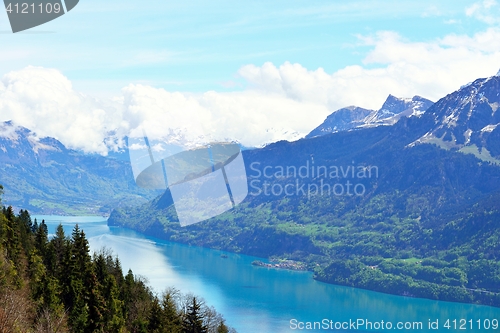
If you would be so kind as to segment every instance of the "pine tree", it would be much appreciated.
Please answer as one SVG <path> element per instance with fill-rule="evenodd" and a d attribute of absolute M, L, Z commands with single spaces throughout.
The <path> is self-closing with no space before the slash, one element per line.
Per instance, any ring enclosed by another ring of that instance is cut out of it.
<path fill-rule="evenodd" d="M 44 257 L 46 253 L 48 241 L 48 228 L 43 219 L 42 222 L 37 229 L 36 233 L 35 234 L 35 246 L 43 258 Z"/>
<path fill-rule="evenodd" d="M 163 313 L 165 324 L 165 332 L 174 333 L 181 333 L 183 328 L 183 323 L 179 313 L 177 309 L 176 303 L 174 298 L 177 291 L 172 289 L 165 292 L 162 297 L 162 303 Z"/>
<path fill-rule="evenodd" d="M 20 212 L 17 219 L 18 219 L 20 234 L 21 239 L 25 254 L 26 253 L 31 253 L 31 252 L 33 245 L 31 234 L 32 230 L 32 221 L 29 212 L 25 210 L 20 210 Z"/>
<path fill-rule="evenodd" d="M 121 290 L 125 279 L 124 278 L 122 267 L 119 258 L 116 256 L 113 262 L 112 268 L 110 272 L 115 278 L 115 281 L 119 290 Z"/>
<path fill-rule="evenodd" d="M 163 314 L 163 310 L 157 297 L 154 297 L 151 307 L 148 325 L 148 332 L 153 333 L 160 333 L 165 332 L 164 327 L 165 329 L 164 324 L 165 324 Z"/>
<path fill-rule="evenodd" d="M 16 222 L 16 218 L 13 211 L 13 209 L 10 205 L 8 208 L 3 207 L 3 214 L 6 219 L 5 233 L 6 237 L 4 244 L 7 251 L 8 260 L 9 259 L 13 262 L 15 267 L 19 268 L 20 263 L 21 249 L 20 238 L 18 226 Z"/>
<path fill-rule="evenodd" d="M 134 281 L 134 277 L 133 273 L 131 269 L 129 269 L 127 274 L 125 277 L 122 289 L 121 290 L 121 299 L 123 300 L 128 314 L 130 306 L 132 304 L 133 300 L 133 291 Z"/>
<path fill-rule="evenodd" d="M 77 224 L 74 228 L 72 234 L 72 243 L 71 252 L 72 266 L 71 268 L 75 278 L 80 280 L 84 282 L 92 270 L 90 251 L 88 241 L 83 230 L 81 230 Z"/>
<path fill-rule="evenodd" d="M 105 324 L 106 301 L 101 293 L 103 288 L 101 284 L 98 280 L 96 275 L 92 270 L 86 278 L 86 294 L 88 294 L 87 303 L 89 309 L 88 326 L 86 329 L 86 332 L 104 332 Z"/>
<path fill-rule="evenodd" d="M 197 301 L 196 297 L 192 297 L 192 300 L 188 306 L 183 325 L 183 333 L 208 333 L 207 327 L 203 323 L 203 316 L 201 312 L 201 306 Z"/>
<path fill-rule="evenodd" d="M 67 251 L 69 251 L 69 240 L 66 236 L 63 228 L 60 223 L 56 229 L 55 236 L 51 239 L 48 245 L 45 260 L 47 267 L 57 279 L 61 279 L 64 272 L 64 261 Z"/>
<path fill-rule="evenodd" d="M 42 261 L 43 259 L 37 254 L 36 250 L 33 250 L 30 256 L 30 263 L 29 268 L 31 294 L 37 308 L 37 314 L 40 315 L 47 310 L 52 318 L 58 318 L 64 315 L 64 308 L 61 301 L 58 281 L 50 275 Z"/>
<path fill-rule="evenodd" d="M 39 226 L 38 227 L 38 222 L 36 218 L 35 218 L 33 223 L 32 226 L 32 234 L 36 234 L 37 231 Z"/>
<path fill-rule="evenodd" d="M 110 333 L 119 333 L 123 331 L 125 326 L 124 309 L 123 310 L 124 302 L 120 298 L 120 292 L 115 280 L 114 276 L 108 275 L 105 280 L 103 286 L 103 295 L 107 303 L 106 305 L 105 318 L 105 332 Z"/>
<path fill-rule="evenodd" d="M 95 274 L 98 282 L 100 295 L 102 295 L 104 302 L 101 309 L 102 313 L 103 328 L 105 332 L 121 332 L 125 324 L 125 320 L 123 316 L 123 302 L 119 299 L 120 295 L 120 292 L 115 279 L 115 276 L 110 273 L 116 269 L 115 262 L 110 254 L 104 250 L 101 250 L 100 253 L 94 255 L 94 264 Z M 123 273 L 120 267 L 120 274 L 123 279 Z"/>
<path fill-rule="evenodd" d="M 67 273 L 68 277 L 66 281 L 65 305 L 69 307 L 70 311 L 69 316 L 69 322 L 75 333 L 86 333 L 89 322 L 90 311 L 88 301 L 90 297 L 90 292 L 86 286 L 90 279 L 91 271 L 91 258 L 89 254 L 89 245 L 84 233 L 76 224 L 72 233 L 71 244 L 69 254 L 69 258 L 65 258 L 70 262 L 67 263 L 68 269 Z"/>
<path fill-rule="evenodd" d="M 23 210 L 21 209 L 18 217 L 20 221 L 24 228 L 24 234 L 28 235 L 29 233 L 30 235 L 33 225 L 30 214 L 29 213 L 27 210 Z"/>
<path fill-rule="evenodd" d="M 141 278 L 134 277 L 130 269 L 126 277 L 124 285 L 125 297 L 124 297 L 127 316 L 127 328 L 133 332 L 142 332 L 147 333 L 150 311 L 153 298 L 152 292 L 147 286 L 145 281 Z"/>

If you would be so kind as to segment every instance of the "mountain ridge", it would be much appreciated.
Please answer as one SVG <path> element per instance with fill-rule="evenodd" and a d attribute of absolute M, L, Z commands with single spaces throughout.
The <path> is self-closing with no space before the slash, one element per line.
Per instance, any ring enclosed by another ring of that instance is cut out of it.
<path fill-rule="evenodd" d="M 466 86 L 446 96 L 435 104 L 426 112 L 426 116 L 432 118 L 434 125 L 420 138 L 411 144 L 428 143 L 435 144 L 445 149 L 455 149 L 464 151 L 465 147 L 476 146 L 472 153 L 484 160 L 499 162 L 500 152 L 500 127 L 500 112 L 496 112 L 500 103 L 500 76 L 493 76 L 488 78 L 478 79 Z"/>
<path fill-rule="evenodd" d="M 244 152 L 249 188 L 259 195 L 249 195 L 241 205 L 215 218 L 182 229 L 176 219 L 175 207 L 168 191 L 142 207 L 115 209 L 110 216 L 107 224 L 131 228 L 163 239 L 264 257 L 274 256 L 304 262 L 318 280 L 390 293 L 452 301 L 477 303 L 500 306 L 500 244 L 500 230 L 495 224 L 500 215 L 500 166 L 454 149 L 445 149 L 431 142 L 414 144 L 439 123 L 440 115 L 446 113 L 457 94 L 464 94 L 472 88 L 464 88 L 442 98 L 420 116 L 402 118 L 392 126 L 380 126 L 337 132 L 291 142 L 276 142 L 263 148 Z M 336 177 L 309 176 L 305 177 L 264 173 L 266 167 L 272 170 L 294 170 L 306 166 L 377 168 L 377 177 L 359 177 L 349 173 Z M 348 183 L 367 189 L 362 195 L 336 195 L 329 192 L 319 192 L 319 187 L 331 189 Z M 301 187 L 315 191 L 288 195 L 278 189 Z M 266 194 L 266 188 L 278 191 Z"/>
<path fill-rule="evenodd" d="M 346 107 L 335 111 L 327 117 L 324 122 L 309 133 L 305 138 L 311 138 L 317 136 L 343 131 L 362 128 L 386 125 L 393 125 L 402 117 L 421 116 L 434 102 L 417 95 L 411 98 L 399 98 L 390 94 L 385 101 L 380 109 L 376 110 L 371 110 L 353 106 Z"/>
<path fill-rule="evenodd" d="M 129 162 L 108 158 L 98 155 L 84 154 L 74 150 L 68 149 L 59 141 L 53 138 L 39 138 L 30 130 L 16 125 L 11 122 L 0 123 L 0 183 L 6 188 L 4 201 L 17 208 L 30 209 L 33 213 L 56 214 L 108 214 L 113 207 L 136 202 L 144 202 L 148 199 L 152 199 L 155 195 L 139 188 L 135 185 Z"/>

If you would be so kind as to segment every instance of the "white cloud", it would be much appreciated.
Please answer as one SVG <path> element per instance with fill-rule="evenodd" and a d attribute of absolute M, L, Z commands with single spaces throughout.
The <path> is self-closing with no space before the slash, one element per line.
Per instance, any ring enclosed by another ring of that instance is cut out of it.
<path fill-rule="evenodd" d="M 168 135 L 181 141 L 194 142 L 204 141 L 237 140 L 245 145 L 254 146 L 283 139 L 292 139 L 296 137 L 295 133 L 305 134 L 320 123 L 328 114 L 328 109 L 321 104 L 293 100 L 274 93 L 263 93 L 255 91 L 250 91 L 227 93 L 220 93 L 212 91 L 200 94 L 173 93 L 151 87 L 139 85 L 131 85 L 123 89 L 124 97 L 124 119 L 128 119 L 128 128 L 133 129 L 141 125 L 147 128 L 147 135 L 152 138 L 158 138 Z M 137 136 L 142 133 L 132 133 Z"/>
<path fill-rule="evenodd" d="M 5 138 L 10 140 L 15 141 L 18 139 L 18 135 L 16 131 L 16 126 L 7 126 L 2 123 L 0 123 L 0 138 Z M 1 89 L 1 85 L 0 87 Z"/>
<path fill-rule="evenodd" d="M 407 41 L 395 32 L 380 32 L 372 36 L 358 36 L 364 44 L 372 47 L 364 60 L 364 66 L 355 65 L 346 67 L 332 74 L 325 73 L 324 69 L 309 70 L 298 64 L 285 63 L 278 68 L 269 62 L 260 67 L 252 65 L 244 66 L 238 73 L 251 84 L 252 89 L 265 93 L 272 92 L 297 101 L 314 103 L 328 107 L 332 111 L 351 104 L 374 109 L 379 108 L 388 94 L 404 97 L 419 95 L 436 100 L 457 89 L 463 84 L 479 77 L 492 76 L 500 67 L 500 29 L 492 28 L 471 37 L 467 36 L 452 35 L 428 43 Z"/>
<path fill-rule="evenodd" d="M 492 25 L 500 23 L 500 19 L 499 15 L 500 13 L 497 1 L 493 0 L 482 0 L 484 1 L 477 2 L 466 8 L 465 12 L 467 16 L 475 18 L 488 24 Z"/>
<path fill-rule="evenodd" d="M 74 90 L 70 81 L 58 70 L 33 67 L 28 67 L 22 70 L 10 72 L 0 79 L 0 121 L 12 120 L 16 125 L 24 126 L 35 132 L 38 137 L 55 137 L 68 147 L 105 154 L 111 144 L 116 144 L 115 140 L 106 140 L 112 133 L 116 136 L 126 135 L 141 125 L 148 129 L 147 135 L 152 138 L 168 137 L 192 144 L 216 140 L 237 140 L 246 145 L 253 146 L 284 139 L 295 139 L 298 133 L 303 135 L 316 126 L 328 115 L 329 111 L 325 106 L 319 104 L 293 100 L 276 94 L 264 94 L 254 91 L 247 91 L 231 93 L 220 93 L 212 91 L 201 94 L 194 94 L 174 92 L 143 85 L 130 85 L 122 89 L 122 95 L 108 102 L 100 101 L 84 95 Z"/>
<path fill-rule="evenodd" d="M 11 120 L 15 123 L 35 131 L 39 137 L 49 136 L 57 138 L 70 147 L 81 149 L 88 152 L 106 153 L 107 149 L 102 139 L 108 135 L 108 131 L 112 129 L 106 126 L 115 122 L 121 118 L 112 107 L 107 106 L 105 111 L 100 103 L 73 90 L 71 82 L 57 70 L 34 67 L 28 67 L 22 70 L 8 73 L 0 80 L 0 121 Z"/>
<path fill-rule="evenodd" d="M 299 64 L 286 62 L 278 66 L 270 63 L 242 66 L 238 72 L 239 76 L 247 82 L 247 88 L 238 92 L 222 92 L 209 91 L 201 94 L 172 92 L 145 85 L 132 84 L 127 86 L 111 101 L 99 101 L 74 90 L 70 81 L 57 70 L 32 67 L 6 74 L 0 81 L 0 121 L 9 120 L 36 131 L 39 136 L 53 136 L 68 146 L 94 152 L 106 153 L 107 138 L 112 131 L 119 137 L 142 125 L 148 128 L 148 136 L 155 138 L 167 136 L 174 141 L 203 142 L 214 140 L 237 140 L 247 146 L 256 146 L 284 139 L 293 139 L 306 134 L 321 123 L 332 112 L 349 104 L 377 110 L 389 94 L 404 97 L 419 95 L 436 100 L 477 78 L 491 76 L 500 69 L 500 29 L 492 27 L 473 36 L 461 35 L 449 35 L 443 38 L 427 42 L 415 42 L 406 40 L 395 32 L 379 32 L 370 36 L 358 36 L 363 46 L 370 48 L 362 64 L 348 66 L 330 74 L 321 68 L 310 70 Z"/>

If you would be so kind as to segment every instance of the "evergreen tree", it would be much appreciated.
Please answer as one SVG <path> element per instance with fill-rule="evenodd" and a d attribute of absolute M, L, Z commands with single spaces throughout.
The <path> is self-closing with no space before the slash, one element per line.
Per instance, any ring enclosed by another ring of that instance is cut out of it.
<path fill-rule="evenodd" d="M 110 273 L 115 277 L 115 281 L 120 291 L 124 282 L 124 277 L 122 268 L 121 263 L 117 255 L 114 259 Z"/>
<path fill-rule="evenodd" d="M 0 214 L 0 247 L 2 250 L 5 249 L 7 236 L 7 231 L 8 223 L 9 223 L 5 216 L 1 213 Z"/>
<path fill-rule="evenodd" d="M 88 241 L 86 238 L 85 233 L 81 230 L 77 224 L 74 228 L 72 233 L 72 237 L 71 258 L 71 265 L 72 263 L 71 271 L 75 278 L 83 282 L 90 273 L 92 268 L 91 261 L 90 251 Z"/>
<path fill-rule="evenodd" d="M 32 234 L 36 234 L 37 231 L 39 226 L 38 227 L 38 222 L 36 218 L 35 219 L 32 225 Z"/>
<path fill-rule="evenodd" d="M 4 242 L 7 253 L 8 258 L 13 261 L 15 267 L 19 267 L 19 261 L 21 253 L 21 246 L 19 238 L 20 238 L 18 227 L 14 213 L 13 209 L 10 205 L 8 208 L 3 207 L 3 215 L 5 216 L 6 220 L 5 232 L 6 238 Z"/>
<path fill-rule="evenodd" d="M 165 322 L 163 314 L 163 310 L 157 297 L 154 297 L 153 301 L 152 301 L 149 319 L 148 328 L 148 332 L 153 333 L 160 333 L 165 332 Z"/>
<path fill-rule="evenodd" d="M 125 320 L 124 315 L 123 302 L 120 298 L 120 292 L 115 280 L 114 276 L 108 275 L 105 279 L 103 286 L 102 294 L 106 302 L 106 307 L 104 315 L 105 327 L 105 332 L 112 333 L 118 333 L 123 331 L 125 326 Z"/>
<path fill-rule="evenodd" d="M 60 317 L 64 315 L 64 308 L 61 301 L 58 281 L 50 275 L 45 266 L 41 257 L 34 250 L 30 256 L 30 263 L 29 267 L 31 294 L 36 306 L 38 315 L 46 311 L 53 317 Z"/>
<path fill-rule="evenodd" d="M 208 333 L 207 327 L 203 323 L 203 319 L 204 319 L 203 315 L 201 311 L 201 306 L 197 301 L 196 297 L 192 297 L 191 301 L 188 305 L 183 324 L 183 333 Z"/>
<path fill-rule="evenodd" d="M 86 286 L 86 292 L 88 296 L 87 304 L 89 309 L 88 326 L 85 332 L 104 332 L 105 324 L 106 301 L 101 293 L 103 288 L 101 284 L 98 280 L 96 274 L 92 271 L 87 275 Z"/>
<path fill-rule="evenodd" d="M 217 328 L 217 333 L 229 333 L 229 329 L 228 328 L 225 324 L 222 320 Z"/>
<path fill-rule="evenodd" d="M 102 313 L 103 330 L 106 332 L 121 332 L 123 329 L 125 324 L 125 320 L 123 316 L 123 301 L 119 300 L 120 295 L 120 291 L 117 285 L 115 277 L 111 272 L 116 273 L 114 272 L 116 268 L 115 263 L 110 253 L 102 249 L 98 254 L 94 254 L 93 265 L 94 263 L 95 276 L 97 280 L 97 291 L 103 299 L 104 303 L 100 305 L 99 313 Z M 123 273 L 120 265 L 120 271 L 119 273 L 123 280 Z"/>
<path fill-rule="evenodd" d="M 58 226 L 54 237 L 48 242 L 48 229 L 44 220 L 39 224 L 35 218 L 33 223 L 29 213 L 22 209 L 16 217 L 12 207 L 1 207 L 0 214 L 0 332 L 102 333 L 176 333 L 187 332 L 206 333 L 208 329 L 204 322 L 205 309 L 196 298 L 192 298 L 186 312 L 184 323 L 176 300 L 178 296 L 177 291 L 173 289 L 166 292 L 161 299 L 155 297 L 143 278 L 135 277 L 130 269 L 124 277 L 120 261 L 104 250 L 92 258 L 89 253 L 89 245 L 84 232 L 76 225 L 69 239 L 65 234 L 62 225 Z M 0 184 L 0 196 L 3 189 Z M 211 325 L 210 332 L 215 332 Z"/>
<path fill-rule="evenodd" d="M 134 277 L 130 269 L 125 279 L 124 287 L 125 297 L 124 297 L 127 316 L 127 328 L 133 332 L 147 332 L 149 319 L 153 297 L 151 290 L 147 287 L 145 282 L 143 279 Z"/>
<path fill-rule="evenodd" d="M 174 298 L 177 291 L 172 289 L 165 292 L 162 297 L 162 303 L 163 313 L 165 324 L 165 332 L 174 333 L 181 333 L 183 328 L 183 323 L 180 315 L 177 309 L 176 303 Z"/>
<path fill-rule="evenodd" d="M 15 216 L 12 205 L 7 207 L 3 207 L 3 214 L 8 220 L 13 221 L 15 217 Z"/>
<path fill-rule="evenodd" d="M 91 258 L 89 254 L 89 245 L 84 233 L 76 224 L 72 233 L 71 244 L 69 254 L 70 254 L 67 265 L 69 269 L 68 274 L 66 300 L 66 304 L 70 309 L 69 318 L 69 322 L 75 333 L 85 333 L 89 323 L 89 319 L 90 311 L 88 301 L 90 297 L 90 292 L 86 286 L 89 281 L 89 277 L 91 273 Z"/>
<path fill-rule="evenodd" d="M 48 228 L 43 219 L 42 222 L 37 229 L 36 233 L 35 234 L 35 246 L 39 252 L 42 256 L 45 256 L 47 248 L 48 240 Z"/>
<path fill-rule="evenodd" d="M 64 272 L 64 261 L 67 251 L 69 251 L 69 240 L 66 236 L 63 228 L 61 224 L 59 224 L 56 229 L 55 235 L 50 241 L 47 247 L 47 251 L 45 261 L 48 268 L 57 279 L 61 279 Z"/>
<path fill-rule="evenodd" d="M 31 253 L 32 247 L 33 246 L 31 234 L 32 228 L 32 221 L 29 212 L 25 210 L 20 210 L 18 217 L 19 228 L 20 232 L 20 236 L 22 240 L 22 243 L 24 250 L 25 253 Z"/>
<path fill-rule="evenodd" d="M 27 210 L 23 210 L 21 209 L 18 217 L 20 221 L 24 228 L 24 232 L 23 234 L 27 235 L 31 233 L 33 226 L 33 225 L 30 214 L 29 213 Z"/>

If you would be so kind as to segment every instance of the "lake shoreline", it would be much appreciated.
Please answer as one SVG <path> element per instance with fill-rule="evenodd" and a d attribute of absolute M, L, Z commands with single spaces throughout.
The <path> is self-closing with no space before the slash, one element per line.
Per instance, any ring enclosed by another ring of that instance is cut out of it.
<path fill-rule="evenodd" d="M 295 271 L 308 271 L 306 265 L 303 263 L 291 260 L 284 260 L 270 259 L 271 263 L 265 263 L 261 261 L 257 260 L 253 261 L 252 264 L 254 266 L 269 268 L 278 269 L 283 269 Z"/>
<path fill-rule="evenodd" d="M 382 281 L 385 283 L 373 284 L 370 285 L 355 281 L 351 282 L 338 278 L 334 275 L 327 275 L 323 272 L 331 266 L 322 266 L 316 262 L 308 262 L 300 269 L 289 269 L 294 266 L 266 263 L 256 260 L 262 262 L 253 266 L 257 266 L 282 270 L 305 271 L 312 273 L 312 279 L 316 281 L 332 285 L 348 287 L 403 297 L 411 297 L 417 299 L 423 299 L 450 302 L 461 304 L 466 304 L 488 306 L 495 308 L 500 308 L 500 301 L 492 300 L 500 297 L 500 295 L 496 294 L 490 295 L 482 293 L 473 293 L 470 289 L 431 284 L 426 282 L 422 283 L 424 289 L 418 286 L 415 288 L 413 280 L 397 279 L 398 285 L 390 284 L 394 281 Z M 265 256 L 246 251 L 243 247 L 239 252 L 233 251 L 229 248 L 225 248 L 208 244 L 191 243 L 175 237 L 171 237 L 176 234 L 168 234 L 162 230 L 158 230 L 159 223 L 154 223 L 144 230 L 139 230 L 112 222 L 108 219 L 108 226 L 120 227 L 130 229 L 147 236 L 156 238 L 160 240 L 205 248 L 213 250 L 225 251 L 231 253 L 252 256 L 261 258 L 271 262 L 275 260 L 276 262 L 290 260 L 293 262 L 301 262 L 298 260 L 292 260 L 283 256 L 275 255 Z M 365 271 L 371 274 L 378 272 L 370 266 L 359 268 L 359 271 Z M 482 299 L 487 299 L 482 303 L 474 300 L 477 294 Z M 438 287 L 438 294 L 433 294 L 429 291 L 434 291 Z"/>
<path fill-rule="evenodd" d="M 251 256 L 240 253 L 205 247 L 162 239 L 154 235 L 147 235 L 124 226 L 109 227 L 106 221 L 99 217 L 91 218 L 44 216 L 49 228 L 49 233 L 53 233 L 58 224 L 62 224 L 67 234 L 71 232 L 75 224 L 79 224 L 87 236 L 94 252 L 106 247 L 122 259 L 122 266 L 149 280 L 159 294 L 168 286 L 177 286 L 182 292 L 190 292 L 203 296 L 209 305 L 213 305 L 227 315 L 228 323 L 242 333 L 256 333 L 267 332 L 290 333 L 290 321 L 293 317 L 302 322 L 315 322 L 327 318 L 337 321 L 355 320 L 359 316 L 375 321 L 383 319 L 387 321 L 411 320 L 427 322 L 427 318 L 435 318 L 444 321 L 451 312 L 458 318 L 469 318 L 472 313 L 474 319 L 500 318 L 500 309 L 486 306 L 438 301 L 421 298 L 401 297 L 350 286 L 328 283 L 313 279 L 310 271 L 297 271 L 257 267 L 250 264 L 256 260 L 268 262 L 261 257 Z"/>

